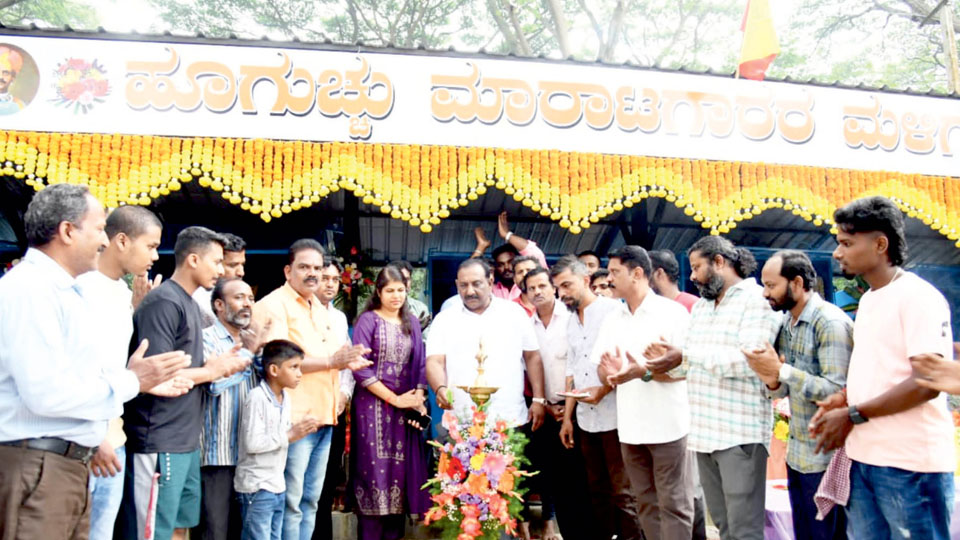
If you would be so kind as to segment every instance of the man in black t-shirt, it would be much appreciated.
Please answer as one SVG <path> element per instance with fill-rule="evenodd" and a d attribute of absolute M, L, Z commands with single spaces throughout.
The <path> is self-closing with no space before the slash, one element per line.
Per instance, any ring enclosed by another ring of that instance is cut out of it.
<path fill-rule="evenodd" d="M 223 272 L 223 238 L 216 233 L 203 227 L 188 227 L 178 234 L 174 251 L 176 268 L 172 277 L 148 293 L 134 314 L 134 343 L 149 340 L 148 354 L 177 350 L 182 350 L 191 356 L 191 366 L 179 374 L 192 380 L 195 386 L 188 394 L 177 398 L 164 398 L 142 393 L 126 404 L 123 417 L 127 443 L 126 478 L 123 503 L 115 531 L 118 538 L 145 538 L 145 530 L 152 530 L 154 540 L 167 540 L 184 537 L 185 529 L 198 525 L 200 508 L 200 436 L 202 421 L 201 390 L 198 386 L 245 369 L 250 360 L 238 355 L 239 346 L 216 358 L 204 359 L 200 309 L 190 296 L 199 287 L 211 289 Z M 158 487 L 156 498 L 150 497 L 155 481 Z"/>

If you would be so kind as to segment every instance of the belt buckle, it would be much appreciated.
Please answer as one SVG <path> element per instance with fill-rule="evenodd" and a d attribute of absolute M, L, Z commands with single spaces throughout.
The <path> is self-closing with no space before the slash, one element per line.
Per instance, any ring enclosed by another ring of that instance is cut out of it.
<path fill-rule="evenodd" d="M 65 456 L 77 459 L 86 465 L 91 461 L 93 456 L 97 453 L 98 447 L 85 447 L 71 442 L 68 447 Z"/>

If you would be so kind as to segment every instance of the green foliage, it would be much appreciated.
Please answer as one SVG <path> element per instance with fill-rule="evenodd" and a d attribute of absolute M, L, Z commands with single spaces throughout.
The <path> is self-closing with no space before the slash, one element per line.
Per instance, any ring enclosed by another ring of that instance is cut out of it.
<path fill-rule="evenodd" d="M 41 27 L 58 27 L 69 26 L 73 28 L 96 28 L 98 21 L 95 10 L 89 6 L 79 2 L 68 0 L 0 0 L 0 24 L 26 26 L 34 23 Z"/>
<path fill-rule="evenodd" d="M 396 47 L 472 50 L 558 58 L 568 54 L 583 60 L 602 59 L 613 63 L 632 62 L 641 65 L 734 73 L 742 37 L 739 30 L 745 2 L 741 0 L 172 0 L 146 0 L 161 16 L 154 28 L 185 34 L 201 33 L 211 37 L 227 37 L 289 39 Z M 770 69 L 769 76 L 904 88 L 944 90 L 946 86 L 945 57 L 938 15 L 921 28 L 919 22 L 933 10 L 936 0 L 800 0 L 781 2 L 771 1 L 782 51 Z M 77 0 L 0 0 L 0 23 L 11 25 L 70 26 L 80 29 L 95 29 L 99 22 L 95 10 Z M 960 29 L 960 3 L 953 1 L 955 28 Z"/>

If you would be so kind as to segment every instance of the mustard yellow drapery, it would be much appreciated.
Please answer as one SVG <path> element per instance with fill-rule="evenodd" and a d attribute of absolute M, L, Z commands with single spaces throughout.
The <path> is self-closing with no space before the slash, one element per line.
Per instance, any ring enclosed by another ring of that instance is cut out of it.
<path fill-rule="evenodd" d="M 575 234 L 604 217 L 649 197 L 664 197 L 714 234 L 726 233 L 738 223 L 773 207 L 790 211 L 819 226 L 830 225 L 833 210 L 858 197 L 877 194 L 893 198 L 904 211 L 960 245 L 960 178 L 759 163 L 613 155 L 547 150 L 517 150 L 497 148 L 240 139 L 0 131 L 0 173 L 39 188 L 56 183 L 85 184 L 108 208 L 130 203 L 145 205 L 193 181 L 267 221 L 315 204 L 331 193 L 345 188 L 391 217 L 403 220 L 425 232 L 493 186 Z"/>

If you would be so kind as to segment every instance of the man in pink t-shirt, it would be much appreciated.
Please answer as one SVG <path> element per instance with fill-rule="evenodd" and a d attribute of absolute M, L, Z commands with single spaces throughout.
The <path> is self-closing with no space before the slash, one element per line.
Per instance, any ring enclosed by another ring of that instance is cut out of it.
<path fill-rule="evenodd" d="M 690 312 L 700 298 L 690 293 L 680 291 L 678 285 L 680 270 L 679 264 L 673 252 L 668 250 L 656 250 L 648 252 L 654 269 L 649 283 L 657 294 L 680 303 Z"/>
<path fill-rule="evenodd" d="M 494 284 L 492 288 L 493 297 L 514 300 L 521 295 L 521 290 L 514 282 L 513 259 L 518 256 L 527 256 L 534 257 L 543 268 L 548 268 L 544 254 L 534 242 L 518 236 L 510 231 L 507 213 L 503 211 L 498 217 L 498 232 L 505 243 L 492 251 L 494 275 Z M 481 227 L 476 227 L 475 232 L 477 247 L 471 255 L 472 258 L 482 257 L 491 244 Z"/>
<path fill-rule="evenodd" d="M 861 275 L 871 287 L 861 298 L 854 327 L 854 345 L 848 373 L 846 395 L 838 393 L 825 400 L 811 422 L 811 432 L 818 440 L 818 448 L 828 451 L 843 445 L 852 463 L 850 471 L 850 495 L 847 507 L 849 527 L 855 537 L 876 539 L 901 538 L 948 539 L 954 489 L 953 474 L 956 467 L 953 424 L 944 395 L 917 385 L 910 360 L 952 357 L 951 311 L 943 295 L 927 282 L 901 268 L 907 253 L 901 212 L 891 200 L 881 197 L 861 198 L 836 211 L 834 218 L 838 228 L 835 256 L 845 274 Z"/>

